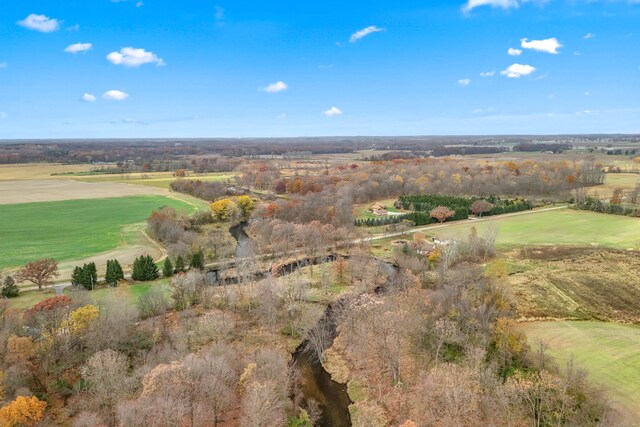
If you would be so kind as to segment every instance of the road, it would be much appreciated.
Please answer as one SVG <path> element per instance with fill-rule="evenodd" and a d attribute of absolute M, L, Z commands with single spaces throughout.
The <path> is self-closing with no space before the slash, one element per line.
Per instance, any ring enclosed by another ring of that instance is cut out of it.
<path fill-rule="evenodd" d="M 504 218 L 534 214 L 562 209 L 566 209 L 568 206 L 564 205 L 562 206 L 531 210 L 512 213 L 482 218 L 472 218 L 465 220 L 441 224 L 429 225 L 415 228 L 402 232 L 393 232 L 354 240 L 350 244 L 357 244 L 376 241 L 394 237 L 400 237 L 419 232 L 436 230 L 463 224 L 483 222 L 492 220 L 498 218 Z M 221 268 L 235 264 L 236 259 L 217 261 L 204 265 L 209 268 Z M 153 239 L 144 231 L 142 231 L 143 235 L 156 246 L 158 247 L 162 255 L 156 262 L 162 262 L 168 255 L 166 251 L 158 242 Z M 71 282 L 63 282 L 43 287 L 43 289 L 52 288 L 56 286 L 60 286 L 64 288 L 71 286 Z M 29 287 L 21 287 L 20 291 L 38 290 L 37 286 L 31 286 Z M 269 258 L 274 254 L 263 254 L 256 258 Z M 304 252 L 303 248 L 288 255 Z M 124 276 L 129 278 L 129 275 Z"/>

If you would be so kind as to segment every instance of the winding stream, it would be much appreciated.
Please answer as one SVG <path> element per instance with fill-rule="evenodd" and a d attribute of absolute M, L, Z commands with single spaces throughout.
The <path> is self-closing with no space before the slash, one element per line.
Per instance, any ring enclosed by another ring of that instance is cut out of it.
<path fill-rule="evenodd" d="M 347 386 L 333 381 L 330 375 L 324 368 L 322 364 L 309 348 L 310 344 L 308 340 L 304 340 L 293 354 L 293 362 L 302 376 L 303 407 L 307 406 L 308 402 L 312 399 L 317 402 L 321 411 L 317 426 L 322 427 L 351 427 L 349 408 L 351 401 L 347 392 Z M 322 317 L 318 322 L 328 325 L 329 342 L 327 348 L 330 348 L 337 334 L 336 308 L 341 302 L 328 305 Z M 236 256 L 242 256 L 250 240 L 244 229 L 246 224 L 242 223 L 230 228 L 230 232 L 237 242 Z M 309 258 L 301 262 L 295 262 L 282 266 L 282 274 L 291 274 L 302 266 L 310 264 L 319 264 L 335 260 L 335 255 L 326 257 Z M 396 270 L 392 264 L 380 261 L 389 278 L 392 278 Z M 254 277 L 258 279 L 266 276 L 271 271 L 257 273 Z M 386 284 L 374 290 L 378 293 L 383 291 Z"/>

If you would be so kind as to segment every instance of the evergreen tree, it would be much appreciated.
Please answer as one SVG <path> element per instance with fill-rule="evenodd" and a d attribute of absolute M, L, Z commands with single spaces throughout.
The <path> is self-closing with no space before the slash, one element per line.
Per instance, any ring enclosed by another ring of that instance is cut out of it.
<path fill-rule="evenodd" d="M 74 286 L 83 286 L 83 278 L 84 272 L 82 267 L 76 266 L 73 271 L 72 273 L 71 280 L 71 284 Z"/>
<path fill-rule="evenodd" d="M 190 268 L 194 268 L 202 270 L 204 269 L 204 255 L 202 250 L 200 249 L 192 255 L 190 263 Z"/>
<path fill-rule="evenodd" d="M 159 277 L 159 270 L 153 259 L 150 255 L 137 257 L 133 264 L 132 278 L 137 281 L 145 281 L 154 280 Z"/>
<path fill-rule="evenodd" d="M 176 263 L 174 272 L 177 273 L 181 273 L 185 271 L 185 265 L 183 257 L 180 254 L 176 259 Z"/>
<path fill-rule="evenodd" d="M 3 282 L 3 286 L 1 291 L 2 297 L 7 298 L 13 298 L 19 296 L 19 289 L 13 277 L 8 275 Z"/>
<path fill-rule="evenodd" d="M 106 271 L 105 280 L 108 285 L 112 287 L 116 287 L 119 281 L 124 279 L 124 274 L 121 266 L 118 260 L 107 260 L 107 266 Z"/>
<path fill-rule="evenodd" d="M 87 290 L 93 290 L 97 284 L 97 271 L 96 264 L 93 262 L 86 264 L 84 264 L 82 268 L 81 283 Z"/>
<path fill-rule="evenodd" d="M 166 277 L 171 277 L 174 273 L 173 265 L 170 259 L 167 257 L 164 262 L 163 267 L 163 276 Z"/>

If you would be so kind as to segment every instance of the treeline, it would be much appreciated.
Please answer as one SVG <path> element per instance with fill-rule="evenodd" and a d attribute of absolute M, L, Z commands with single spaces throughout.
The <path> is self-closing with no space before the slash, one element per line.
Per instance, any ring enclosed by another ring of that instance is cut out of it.
<path fill-rule="evenodd" d="M 456 155 L 464 155 L 487 154 L 491 154 L 500 153 L 508 151 L 508 149 L 504 147 L 492 146 L 439 146 L 441 147 L 436 147 L 432 150 L 431 154 L 436 157 Z"/>
<path fill-rule="evenodd" d="M 551 151 L 554 153 L 561 153 L 568 150 L 572 149 L 572 144 L 552 143 L 521 143 L 513 147 L 513 151 L 528 152 L 542 152 Z"/>
<path fill-rule="evenodd" d="M 588 197 L 582 201 L 578 201 L 572 205 L 573 208 L 581 210 L 586 210 L 601 213 L 616 215 L 635 217 L 640 217 L 640 210 L 636 207 L 628 207 L 620 204 L 616 204 L 604 201 L 592 197 Z"/>
<path fill-rule="evenodd" d="M 272 170 L 245 172 L 238 178 L 244 187 L 268 188 L 279 194 L 303 195 L 327 192 L 351 192 L 355 203 L 361 203 L 388 198 L 394 198 L 401 194 L 475 194 L 479 196 L 499 195 L 509 197 L 564 197 L 576 188 L 600 184 L 604 181 L 602 166 L 592 161 L 573 162 L 563 161 L 534 162 L 530 160 L 518 162 L 497 162 L 452 158 L 423 158 L 408 160 L 395 160 L 387 162 L 374 162 L 353 167 L 336 167 L 314 175 L 297 175 L 290 177 L 276 177 Z M 242 169 L 249 169 L 252 165 L 246 164 Z"/>
<path fill-rule="evenodd" d="M 190 179 L 181 179 L 173 181 L 170 185 L 171 190 L 178 192 L 187 194 L 208 201 L 213 201 L 222 197 L 239 195 L 247 193 L 243 190 L 234 186 L 220 182 L 213 182 Z"/>
<path fill-rule="evenodd" d="M 483 200 L 491 204 L 490 209 L 481 213 L 486 216 L 517 212 L 532 209 L 533 205 L 529 201 L 522 199 L 503 199 L 497 196 L 492 196 L 484 198 L 476 197 L 464 197 L 433 194 L 435 195 L 401 196 L 396 203 L 397 207 L 407 210 L 419 212 L 428 212 L 439 206 L 444 206 L 456 212 L 456 219 L 466 219 L 472 213 L 471 208 L 474 202 L 479 200 Z"/>

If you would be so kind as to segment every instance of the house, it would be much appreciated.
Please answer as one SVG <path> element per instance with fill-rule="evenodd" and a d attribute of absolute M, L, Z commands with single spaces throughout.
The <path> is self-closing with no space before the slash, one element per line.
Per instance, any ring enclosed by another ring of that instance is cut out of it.
<path fill-rule="evenodd" d="M 376 204 L 371 205 L 369 209 L 372 213 L 373 212 L 381 210 L 385 210 L 386 208 L 386 207 L 378 203 L 374 203 Z"/>

